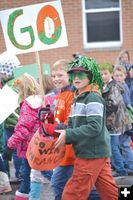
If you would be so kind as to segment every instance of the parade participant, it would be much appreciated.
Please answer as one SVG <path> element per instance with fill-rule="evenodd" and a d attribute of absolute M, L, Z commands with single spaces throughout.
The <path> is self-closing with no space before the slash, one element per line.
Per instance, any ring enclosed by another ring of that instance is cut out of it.
<path fill-rule="evenodd" d="M 112 176 L 109 158 L 111 156 L 110 137 L 106 127 L 106 116 L 105 103 L 101 95 L 100 91 L 102 88 L 102 79 L 100 73 L 98 69 L 98 65 L 94 59 L 91 59 L 84 56 L 81 56 L 70 63 L 70 68 L 68 72 L 70 80 L 76 88 L 75 98 L 72 106 L 70 116 L 68 122 L 68 126 L 66 130 L 57 130 L 57 132 L 61 134 L 55 144 L 55 147 L 59 147 L 64 144 L 72 144 L 76 157 L 74 165 L 74 170 L 71 178 L 67 182 L 62 196 L 62 200 L 74 199 L 75 200 L 86 200 L 92 189 L 95 184 L 96 188 L 100 195 L 101 199 L 105 200 L 109 199 L 118 200 L 118 189 Z"/>
<path fill-rule="evenodd" d="M 67 122 L 73 100 L 74 90 L 73 86 L 69 85 L 69 78 L 67 74 L 67 72 L 69 64 L 69 60 L 63 59 L 56 61 L 52 67 L 52 74 L 51 74 L 53 81 L 55 85 L 60 91 L 56 99 L 55 106 L 55 115 L 54 120 L 55 118 L 55 123 L 50 125 L 51 124 L 45 124 L 44 127 L 47 133 L 57 135 L 54 131 L 55 129 L 66 128 L 67 124 Z M 57 200 L 61 200 L 63 190 L 66 183 L 71 176 L 72 174 L 75 157 L 73 150 L 71 145 L 66 145 L 66 148 L 65 155 L 59 167 L 55 168 L 53 172 L 53 175 L 51 180 L 51 184 L 54 195 L 54 199 Z"/>
<path fill-rule="evenodd" d="M 122 95 L 124 91 L 122 86 L 115 81 L 112 77 L 113 69 L 112 65 L 109 63 L 101 63 L 100 68 L 104 84 L 102 95 L 105 100 L 106 104 L 106 122 L 107 128 L 111 136 L 111 142 L 112 154 L 111 163 L 113 168 L 115 168 L 116 172 L 113 176 L 127 176 L 128 174 L 126 169 L 124 165 L 123 158 L 121 152 L 119 148 L 119 136 L 125 132 L 126 131 L 132 129 L 131 124 L 127 113 L 126 108 Z"/>
<path fill-rule="evenodd" d="M 44 123 L 44 119 L 48 121 L 47 122 L 51 121 L 51 123 L 52 123 L 54 116 L 54 102 L 58 94 L 58 90 L 56 89 L 51 77 L 52 76 L 47 75 L 43 75 L 43 88 L 45 92 L 45 94 L 44 99 L 42 104 L 46 106 L 39 109 L 38 117 L 40 121 L 41 119 L 42 123 Z M 31 168 L 30 181 L 31 181 L 30 185 L 30 189 L 29 200 L 40 200 L 43 188 L 43 184 L 46 180 L 50 181 L 53 173 L 53 170 L 45 171 L 40 171 L 32 169 Z"/>
<path fill-rule="evenodd" d="M 52 67 L 52 75 L 53 81 L 56 87 L 56 88 L 60 89 L 60 93 L 58 95 L 56 99 L 55 108 L 55 123 L 51 125 L 50 124 L 46 124 L 44 125 L 46 132 L 50 134 L 50 135 L 54 135 L 53 134 L 57 136 L 57 133 L 55 133 L 55 129 L 64 129 L 67 127 L 67 123 L 70 112 L 71 107 L 74 97 L 74 90 L 75 90 L 74 86 L 69 83 L 69 78 L 67 72 L 69 68 L 69 63 L 70 61 L 62 59 L 57 61 L 56 61 Z M 71 176 L 72 175 L 75 158 L 74 151 L 73 153 L 72 145 L 66 145 L 66 150 L 65 155 L 59 167 L 55 168 L 53 172 L 53 175 L 51 180 L 51 184 L 54 195 L 54 199 L 57 200 L 61 200 L 63 191 L 65 186 L 65 185 Z M 95 189 L 93 189 L 90 197 L 94 196 L 98 200 L 100 199 Z"/>
<path fill-rule="evenodd" d="M 0 194 L 2 193 L 6 193 L 11 191 L 12 190 L 10 184 L 9 180 L 8 175 L 6 172 L 6 170 L 3 159 L 1 155 L 3 153 L 4 147 L 4 142 L 3 127 L 1 123 L 0 125 Z"/>
<path fill-rule="evenodd" d="M 131 64 L 130 58 L 129 51 L 125 50 L 122 50 L 119 54 L 117 58 L 117 62 L 116 65 L 122 65 L 126 70 L 126 72 L 128 72 L 130 68 Z"/>
<path fill-rule="evenodd" d="M 14 82 L 14 75 L 13 71 L 16 66 L 13 62 L 14 61 L 9 60 L 5 63 L 1 63 L 0 66 L 1 85 L 2 87 L 6 85 L 16 92 L 16 88 L 13 86 Z M 5 147 L 6 149 L 8 139 L 10 138 L 14 131 L 14 128 L 18 120 L 18 118 L 13 112 L 11 115 L 7 117 L 5 121 L 3 123 L 3 133 L 5 141 Z M 19 181 L 20 175 L 20 171 L 21 159 L 17 157 L 16 150 L 15 150 L 10 153 L 11 155 L 9 156 L 11 161 L 12 157 L 13 157 L 13 161 L 15 169 L 15 177 L 12 177 L 12 181 Z M 6 169 L 7 173 L 8 171 L 8 175 L 10 178 L 10 171 L 9 164 L 7 160 L 4 160 L 5 165 Z M 15 111 L 15 113 L 19 114 L 19 109 L 18 107 Z"/>
<path fill-rule="evenodd" d="M 5 158 L 9 154 L 11 150 L 16 149 L 18 157 L 22 158 L 21 169 L 21 180 L 20 185 L 18 191 L 16 191 L 15 200 L 28 200 L 28 198 L 30 190 L 30 173 L 31 169 L 26 158 L 26 152 L 28 145 L 28 144 L 31 139 L 33 135 L 41 125 L 41 123 L 38 118 L 38 112 L 41 107 L 42 103 L 42 98 L 39 84 L 38 83 L 33 77 L 26 73 L 22 75 L 14 82 L 16 88 L 18 89 L 21 101 L 20 111 L 20 115 L 18 121 L 18 122 L 15 127 L 14 132 L 10 138 L 9 139 L 7 144 L 8 146 L 4 153 Z"/>
<path fill-rule="evenodd" d="M 12 190 L 11 187 L 9 180 L 8 173 L 9 175 L 9 170 L 7 173 L 7 167 L 6 169 L 5 163 L 2 156 L 5 146 L 5 141 L 4 128 L 4 124 L 2 124 L 4 123 L 0 124 L 0 194 L 2 193 L 6 193 L 11 191 Z M 11 75 L 12 76 L 13 69 L 11 70 L 8 69 L 8 66 L 1 63 L 0 64 L 0 91 L 4 85 L 4 83 L 9 80 Z M 9 74 L 7 74 L 7 71 L 9 71 Z M 11 156 L 10 157 L 11 159 Z"/>
<path fill-rule="evenodd" d="M 133 131 L 132 129 L 129 131 L 127 131 L 119 136 L 118 140 L 119 144 L 119 148 L 122 156 L 123 158 L 123 163 L 126 170 L 128 174 L 129 175 L 133 175 L 133 152 L 130 146 L 131 136 L 132 135 L 133 137 Z M 119 65 L 118 65 L 114 67 L 113 72 L 113 79 L 119 84 L 123 87 L 123 91 L 124 91 L 122 95 L 123 97 L 123 99 L 127 109 L 133 111 L 133 109 L 131 105 L 130 92 L 128 86 L 125 81 L 126 77 L 126 70 L 123 66 Z M 133 123 L 133 121 L 130 122 Z"/>
<path fill-rule="evenodd" d="M 120 52 L 116 60 L 116 65 L 119 65 L 124 67 L 126 71 L 126 76 L 125 81 L 128 85 L 130 88 L 130 85 L 132 82 L 133 81 L 131 77 L 130 78 L 130 73 L 129 72 L 131 68 L 132 64 L 131 63 L 130 55 L 128 50 L 124 50 L 120 51 Z"/>
<path fill-rule="evenodd" d="M 132 65 L 129 70 L 129 73 L 130 81 L 127 83 L 129 88 L 130 93 L 130 97 L 132 108 L 133 106 L 133 65 Z"/>

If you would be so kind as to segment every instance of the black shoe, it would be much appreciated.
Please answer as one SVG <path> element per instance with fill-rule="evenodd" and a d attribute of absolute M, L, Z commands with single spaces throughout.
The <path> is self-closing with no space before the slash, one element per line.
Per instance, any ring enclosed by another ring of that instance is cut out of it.
<path fill-rule="evenodd" d="M 133 176 L 133 171 L 129 171 L 131 172 L 128 172 L 128 176 L 129 175 Z"/>

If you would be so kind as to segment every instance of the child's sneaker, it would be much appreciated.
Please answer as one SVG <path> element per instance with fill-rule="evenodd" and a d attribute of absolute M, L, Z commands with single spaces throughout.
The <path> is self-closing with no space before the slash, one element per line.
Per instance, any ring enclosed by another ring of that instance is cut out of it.
<path fill-rule="evenodd" d="M 12 191 L 9 181 L 8 175 L 4 172 L 0 171 L 0 194 L 3 193 L 7 193 Z"/>
<path fill-rule="evenodd" d="M 22 193 L 18 191 L 16 191 L 15 200 L 29 200 L 29 195 L 24 193 Z"/>

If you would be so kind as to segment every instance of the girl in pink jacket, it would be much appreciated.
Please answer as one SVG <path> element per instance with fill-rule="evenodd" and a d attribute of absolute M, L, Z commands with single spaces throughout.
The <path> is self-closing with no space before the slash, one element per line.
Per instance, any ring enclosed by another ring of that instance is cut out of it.
<path fill-rule="evenodd" d="M 17 125 L 16 126 L 13 134 L 8 141 L 8 145 L 7 143 L 9 149 L 17 149 L 17 153 L 18 157 L 22 158 L 21 172 L 21 181 L 19 189 L 16 193 L 15 200 L 28 200 L 28 196 L 30 189 L 30 171 L 31 171 L 30 167 L 26 158 L 26 152 L 28 145 L 28 144 L 31 139 L 33 135 L 41 125 L 41 123 L 38 118 L 38 112 L 42 105 L 42 100 L 43 100 L 40 94 L 41 94 L 40 87 L 38 83 L 33 77 L 26 73 L 22 75 L 21 75 L 19 79 L 15 81 L 15 85 L 18 89 L 20 96 L 21 101 L 20 114 Z"/>

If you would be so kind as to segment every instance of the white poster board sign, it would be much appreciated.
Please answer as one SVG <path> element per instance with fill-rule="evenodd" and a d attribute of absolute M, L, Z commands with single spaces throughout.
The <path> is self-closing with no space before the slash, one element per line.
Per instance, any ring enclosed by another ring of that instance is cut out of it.
<path fill-rule="evenodd" d="M 55 1 L 44 3 L 38 4 L 22 7 L 12 9 L 4 10 L 0 12 L 0 19 L 2 26 L 3 31 L 7 50 L 11 50 L 14 54 L 18 54 L 38 51 L 42 50 L 46 50 L 54 48 L 63 47 L 68 45 L 66 30 L 64 20 L 63 13 L 61 5 L 61 2 L 58 0 L 59 1 Z"/>
<path fill-rule="evenodd" d="M 9 114 L 12 114 L 18 106 L 18 101 L 19 95 L 9 87 L 8 86 L 4 86 L 0 91 L 0 124 L 9 116 L 11 115 Z"/>

